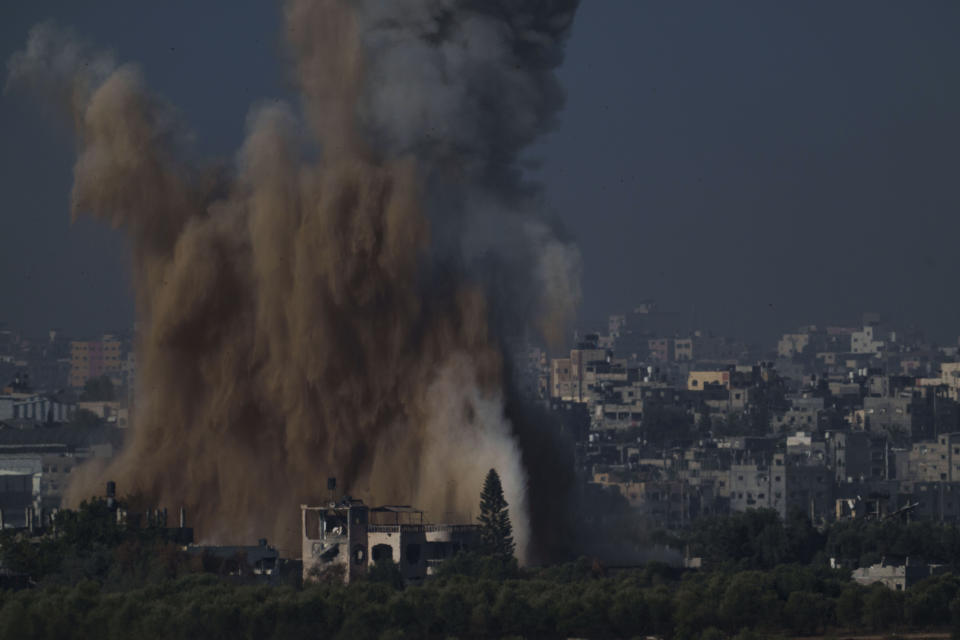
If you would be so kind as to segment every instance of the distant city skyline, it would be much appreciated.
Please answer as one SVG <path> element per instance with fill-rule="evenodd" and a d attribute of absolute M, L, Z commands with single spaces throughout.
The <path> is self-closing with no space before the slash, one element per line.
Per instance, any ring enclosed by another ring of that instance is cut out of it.
<path fill-rule="evenodd" d="M 623 3 L 586 3 L 579 9 L 560 76 L 569 98 L 557 130 L 528 155 L 540 165 L 530 175 L 544 181 L 546 202 L 581 246 L 584 270 L 579 329 L 604 329 L 608 314 L 629 310 L 639 299 L 654 298 L 665 308 L 696 317 L 699 326 L 768 343 L 778 334 L 801 324 L 854 324 L 862 311 L 877 311 L 896 322 L 917 324 L 940 343 L 954 343 L 960 324 L 960 302 L 944 284 L 960 264 L 953 240 L 958 236 L 960 193 L 952 186 L 960 166 L 960 86 L 959 5 L 942 1 L 909 6 L 892 2 L 827 4 L 656 5 Z M 21 95 L 7 90 L 0 98 L 0 181 L 3 246 L 0 256 L 0 286 L 5 291 L 0 320 L 35 335 L 55 326 L 73 335 L 91 335 L 134 322 L 124 246 L 117 234 L 84 218 L 71 225 L 68 212 L 73 146 L 65 130 Z M 116 52 L 119 59 L 142 65 L 148 84 L 176 105 L 196 134 L 199 154 L 230 157 L 241 141 L 247 109 L 260 100 L 289 97 L 279 42 L 279 10 L 273 5 L 231 9 L 229 14 L 174 1 L 159 8 L 143 3 L 107 3 L 88 8 L 51 0 L 8 7 L 0 24 L 0 56 L 6 61 L 36 22 L 51 19 Z"/>

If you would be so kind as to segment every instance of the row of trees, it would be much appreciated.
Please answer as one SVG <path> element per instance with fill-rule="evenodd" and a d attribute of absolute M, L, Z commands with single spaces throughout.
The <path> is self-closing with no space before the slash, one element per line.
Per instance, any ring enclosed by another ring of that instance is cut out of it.
<path fill-rule="evenodd" d="M 594 559 L 536 569 L 522 569 L 516 565 L 508 508 L 498 476 L 492 470 L 485 481 L 481 502 L 482 552 L 460 555 L 441 566 L 437 575 L 422 586 L 406 586 L 392 563 L 376 564 L 366 580 L 350 584 L 265 586 L 214 575 L 216 568 L 172 544 L 161 527 L 128 530 L 118 524 L 101 499 L 58 514 L 57 535 L 35 541 L 0 533 L 3 567 L 32 576 L 38 588 L 0 592 L 0 637 L 52 638 L 67 637 L 284 637 L 497 637 L 501 636 L 614 638 L 650 635 L 678 639 L 767 637 L 814 634 L 836 629 L 954 628 L 960 638 L 960 579 L 948 574 L 931 578 L 903 593 L 851 583 L 848 570 L 827 568 L 827 554 L 867 561 L 879 555 L 924 555 L 928 560 L 951 563 L 960 557 L 960 534 L 952 527 L 932 523 L 866 522 L 839 523 L 820 533 L 800 513 L 782 522 L 774 511 L 758 511 L 701 521 L 682 538 L 671 541 L 706 559 L 708 570 L 691 572 L 652 563 L 641 569 L 609 571 Z"/>
<path fill-rule="evenodd" d="M 93 581 L 109 590 L 119 590 L 162 581 L 210 569 L 203 556 L 189 556 L 168 537 L 170 531 L 157 526 L 129 529 L 118 524 L 114 513 L 101 498 L 85 503 L 77 510 L 62 510 L 57 514 L 54 527 L 56 534 L 37 538 L 27 537 L 11 529 L 0 532 L 0 564 L 10 575 L 27 577 L 31 583 L 46 586 L 70 585 L 85 581 Z"/>
<path fill-rule="evenodd" d="M 827 565 L 830 558 L 846 566 L 868 566 L 879 562 L 885 557 L 891 559 L 910 557 L 919 561 L 950 565 L 960 573 L 960 529 L 952 525 L 929 521 L 905 522 L 894 519 L 885 521 L 851 520 L 836 522 L 823 531 L 814 528 L 804 513 L 794 512 L 784 522 L 774 510 L 751 510 L 743 513 L 702 519 L 686 532 L 677 537 L 668 536 L 662 541 L 679 548 L 686 548 L 691 555 L 703 557 L 709 565 L 728 564 L 740 569 L 770 569 L 780 564 L 790 563 Z"/>
<path fill-rule="evenodd" d="M 830 632 L 839 628 L 885 632 L 910 628 L 960 628 L 960 580 L 950 575 L 929 579 L 905 593 L 851 584 L 841 572 L 783 565 L 772 571 L 713 571 L 676 576 L 669 568 L 657 567 L 608 574 L 588 560 L 537 571 L 521 571 L 477 556 L 421 586 L 409 587 L 373 579 L 346 585 L 333 583 L 302 587 L 241 585 L 209 575 L 190 575 L 113 591 L 97 581 L 82 581 L 74 586 L 53 585 L 33 590 L 0 592 L 0 637 L 35 638 L 311 638 L 502 637 L 506 636 L 618 638 L 651 635 L 676 639 L 770 638 Z"/>

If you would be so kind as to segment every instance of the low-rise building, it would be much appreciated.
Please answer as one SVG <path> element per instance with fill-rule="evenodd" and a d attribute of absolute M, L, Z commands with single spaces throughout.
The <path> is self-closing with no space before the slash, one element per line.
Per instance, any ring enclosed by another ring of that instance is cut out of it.
<path fill-rule="evenodd" d="M 878 354 L 883 348 L 885 343 L 881 340 L 875 339 L 874 326 L 865 326 L 862 330 L 853 332 L 851 336 L 851 352 L 855 354 Z"/>
<path fill-rule="evenodd" d="M 552 399 L 580 402 L 586 402 L 589 398 L 589 390 L 587 380 L 588 367 L 596 363 L 607 362 L 608 351 L 604 349 L 593 348 L 594 344 L 585 344 L 580 348 L 571 350 L 569 358 L 552 359 L 550 369 L 550 395 Z"/>
<path fill-rule="evenodd" d="M 39 423 L 51 423 L 68 422 L 73 416 L 77 406 L 71 402 L 64 402 L 50 396 L 33 393 L 14 393 L 0 396 L 0 420 L 15 420 L 20 419 L 29 420 Z"/>
<path fill-rule="evenodd" d="M 672 344 L 673 340 L 668 338 L 657 338 L 648 340 L 648 347 L 649 357 L 651 361 L 661 363 L 671 362 L 672 352 Z"/>
<path fill-rule="evenodd" d="M 0 528 L 21 528 L 27 526 L 31 513 L 38 513 L 41 507 L 40 496 L 40 475 L 38 469 L 24 465 L 17 469 L 0 469 Z"/>
<path fill-rule="evenodd" d="M 908 476 L 902 479 L 920 482 L 951 482 L 960 481 L 960 433 L 941 434 L 936 440 L 917 442 L 913 444 L 909 453 Z"/>
<path fill-rule="evenodd" d="M 122 431 L 116 428 L 107 426 L 93 426 L 81 428 L 69 426 L 31 426 L 26 428 L 0 428 L 0 473 L 31 476 L 36 512 L 39 516 L 61 506 L 61 498 L 71 474 L 80 463 L 91 458 L 109 459 L 122 441 Z M 9 515 L 8 523 L 22 520 L 23 513 Z"/>
<path fill-rule="evenodd" d="M 875 583 L 879 583 L 892 590 L 902 591 L 907 589 L 924 579 L 942 572 L 947 568 L 940 565 L 934 565 L 911 562 L 910 558 L 906 558 L 904 564 L 890 564 L 884 560 L 877 564 L 866 567 L 855 569 L 851 576 L 853 580 L 863 585 L 868 586 Z"/>
<path fill-rule="evenodd" d="M 691 338 L 686 338 L 684 339 L 676 339 L 674 342 L 674 360 L 678 362 L 688 362 L 694 360 L 694 340 Z"/>
<path fill-rule="evenodd" d="M 787 513 L 787 496 L 785 471 L 783 454 L 774 454 L 769 461 L 762 459 L 752 462 L 730 465 L 728 487 L 730 510 L 734 512 L 765 508 L 775 510 L 784 518 Z"/>
<path fill-rule="evenodd" d="M 824 434 L 827 464 L 832 470 L 837 483 L 848 483 L 858 481 L 873 481 L 886 480 L 892 476 L 893 462 L 891 458 L 888 439 L 883 434 L 875 434 L 859 431 L 829 431 Z"/>
<path fill-rule="evenodd" d="M 261 539 L 256 546 L 240 546 L 198 545 L 190 544 L 186 546 L 186 552 L 191 555 L 200 557 L 203 561 L 205 570 L 227 575 L 240 577 L 251 576 L 270 579 L 278 576 L 280 555 L 277 549 L 268 545 L 266 539 Z"/>
<path fill-rule="evenodd" d="M 342 501 L 324 506 L 301 505 L 303 581 L 315 581 L 325 576 L 333 576 L 347 583 L 366 575 L 371 565 L 379 560 L 390 560 L 396 563 L 405 581 L 415 583 L 422 581 L 436 565 L 461 550 L 473 548 L 479 544 L 479 526 L 463 524 L 431 524 L 423 522 L 423 512 L 407 506 L 387 506 L 372 508 L 348 497 Z"/>
<path fill-rule="evenodd" d="M 778 357 L 783 358 L 790 358 L 798 354 L 802 353 L 810 342 L 810 337 L 809 333 L 795 333 L 793 334 L 784 334 L 778 342 Z"/>
<path fill-rule="evenodd" d="M 788 432 L 793 432 L 798 430 L 811 431 L 816 431 L 819 425 L 820 416 L 823 410 L 805 406 L 794 406 L 784 412 L 773 416 L 771 422 L 771 426 L 775 432 L 779 433 Z"/>
<path fill-rule="evenodd" d="M 687 389 L 691 391 L 700 391 L 711 386 L 718 386 L 730 390 L 730 372 L 726 370 L 723 371 L 692 371 L 688 374 L 687 383 Z"/>

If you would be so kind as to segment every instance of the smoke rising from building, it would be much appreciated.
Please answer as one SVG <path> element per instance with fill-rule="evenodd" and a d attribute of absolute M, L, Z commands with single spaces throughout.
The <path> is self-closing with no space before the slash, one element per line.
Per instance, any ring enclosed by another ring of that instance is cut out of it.
<path fill-rule="evenodd" d="M 552 126 L 563 99 L 555 74 L 577 2 L 416 0 L 359 2 L 290 0 L 284 6 L 289 54 L 302 101 L 298 107 L 273 102 L 251 109 L 246 138 L 233 167 L 203 166 L 191 159 L 190 140 L 174 109 L 148 90 L 136 66 L 121 65 L 64 30 L 40 24 L 9 63 L 8 85 L 30 88 L 69 114 L 79 144 L 71 200 L 73 215 L 91 215 L 125 231 L 131 244 L 138 323 L 138 382 L 135 426 L 122 453 L 106 468 L 81 469 L 68 491 L 73 503 L 97 492 L 107 478 L 162 505 L 186 505 L 202 538 L 235 543 L 267 533 L 284 548 L 296 548 L 298 504 L 325 498 L 325 477 L 333 475 L 351 494 L 385 503 L 413 501 L 437 518 L 474 517 L 483 475 L 492 466 L 501 472 L 521 553 L 537 556 L 526 544 L 544 523 L 526 507 L 555 480 L 542 474 L 552 463 L 537 459 L 542 433 L 533 438 L 524 421 L 509 420 L 502 339 L 532 328 L 556 342 L 579 300 L 579 253 L 543 216 L 539 188 L 523 179 L 519 158 L 523 149 Z"/>

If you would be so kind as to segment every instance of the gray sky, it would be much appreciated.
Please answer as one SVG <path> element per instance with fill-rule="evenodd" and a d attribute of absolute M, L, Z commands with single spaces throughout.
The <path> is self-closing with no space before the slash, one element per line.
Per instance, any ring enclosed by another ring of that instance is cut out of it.
<path fill-rule="evenodd" d="M 955 245 L 960 227 L 960 2 L 622 2 L 586 0 L 579 11 L 561 75 L 569 97 L 560 128 L 529 154 L 539 159 L 549 204 L 579 242 L 584 260 L 582 323 L 590 325 L 642 298 L 656 297 L 664 307 L 695 314 L 700 325 L 765 338 L 801 323 L 854 322 L 861 310 L 874 310 L 927 328 L 940 341 L 954 340 L 960 329 L 960 302 L 948 277 L 960 267 Z M 258 100 L 289 96 L 279 55 L 279 14 L 271 3 L 223 3 L 215 14 L 207 3 L 79 2 L 37 0 L 0 8 L 0 59 L 23 46 L 29 26 L 49 18 L 116 52 L 120 60 L 140 62 L 150 86 L 179 107 L 205 154 L 230 156 L 239 144 L 248 107 Z M 73 154 L 71 137 L 22 95 L 0 95 L 0 320 L 40 330 L 56 325 L 76 334 L 128 325 L 132 317 L 122 241 L 114 232 L 87 221 L 69 224 L 68 202 Z"/>

